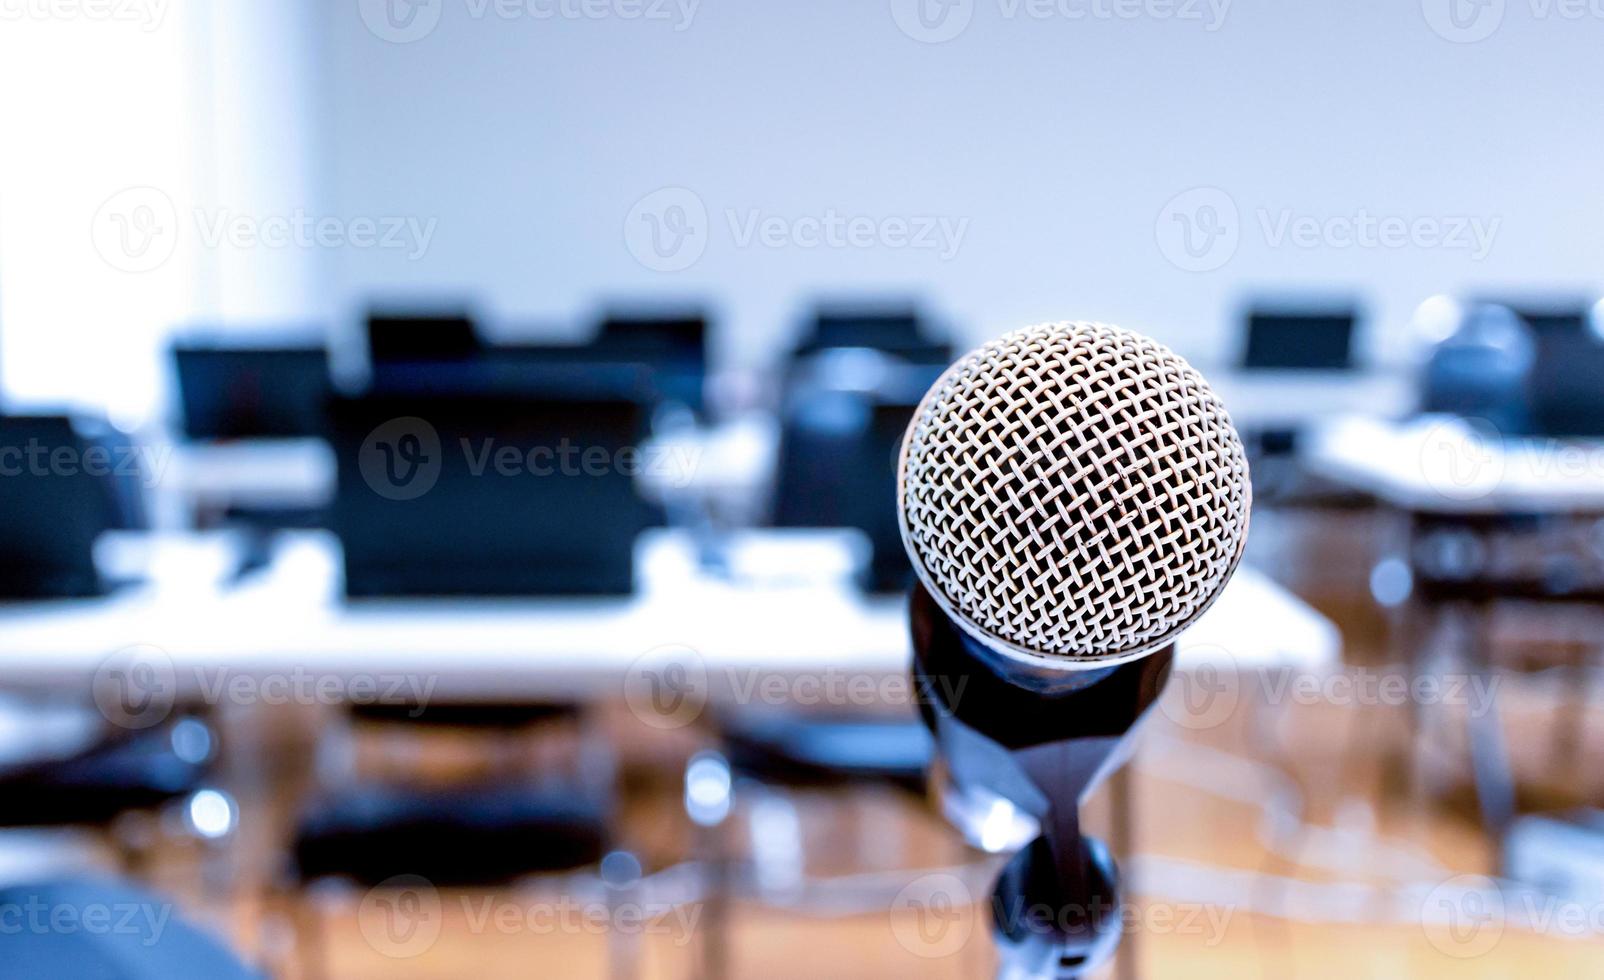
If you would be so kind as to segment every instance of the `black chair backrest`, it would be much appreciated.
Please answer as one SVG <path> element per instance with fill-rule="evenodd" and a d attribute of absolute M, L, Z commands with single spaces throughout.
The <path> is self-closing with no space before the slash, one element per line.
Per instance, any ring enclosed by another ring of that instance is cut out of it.
<path fill-rule="evenodd" d="M 655 387 L 662 398 L 701 412 L 704 406 L 704 388 L 708 371 L 707 318 L 701 314 L 664 314 L 614 314 L 604 318 L 596 338 L 586 350 L 597 359 L 643 364 L 652 370 Z"/>
<path fill-rule="evenodd" d="M 906 362 L 922 364 L 946 364 L 952 360 L 951 346 L 926 336 L 925 325 L 917 311 L 911 309 L 827 308 L 819 311 L 814 317 L 810 333 L 803 341 L 797 353 L 803 356 L 823 350 L 846 348 L 869 348 L 895 355 Z"/>
<path fill-rule="evenodd" d="M 1486 420 L 1504 435 L 1524 435 L 1532 430 L 1532 409 L 1528 392 L 1536 345 L 1530 327 L 1505 307 L 1489 305 L 1472 306 L 1458 330 L 1431 350 L 1421 377 L 1421 411 Z"/>
<path fill-rule="evenodd" d="M 674 360 L 705 364 L 708 325 L 707 316 L 697 313 L 671 314 L 637 314 L 615 313 L 603 317 L 595 342 L 596 347 L 654 360 Z"/>
<path fill-rule="evenodd" d="M 366 336 L 371 364 L 402 361 L 433 362 L 457 360 L 473 357 L 481 348 L 473 316 L 466 308 L 445 307 L 431 308 L 384 307 L 376 306 L 369 310 L 366 319 Z"/>
<path fill-rule="evenodd" d="M 82 597 L 102 594 L 104 586 L 93 559 L 93 545 L 99 536 L 119 523 L 112 480 L 117 460 L 89 453 L 91 443 L 82 437 L 65 416 L 0 416 L 0 598 Z"/>
<path fill-rule="evenodd" d="M 481 393 L 379 394 L 332 402 L 339 483 L 331 521 L 344 546 L 345 586 L 348 596 L 444 595 L 621 594 L 633 588 L 633 542 L 655 515 L 635 492 L 634 475 L 646 463 L 638 449 L 644 427 L 640 405 L 627 400 L 569 400 Z"/>
<path fill-rule="evenodd" d="M 851 527 L 864 531 L 872 546 L 867 585 L 872 591 L 894 591 L 907 585 L 909 567 L 900 537 L 895 496 L 897 456 L 915 405 L 940 372 L 939 367 L 899 365 L 871 390 L 834 388 L 828 377 L 815 373 L 801 377 L 788 393 L 782 414 L 773 521 L 779 527 Z"/>

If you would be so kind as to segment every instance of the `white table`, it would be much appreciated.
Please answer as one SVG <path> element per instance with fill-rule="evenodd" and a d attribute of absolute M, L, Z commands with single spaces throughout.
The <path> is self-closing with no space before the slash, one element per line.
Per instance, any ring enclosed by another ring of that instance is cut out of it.
<path fill-rule="evenodd" d="M 1483 537 L 1507 515 L 1604 515 L 1604 441 L 1506 438 L 1447 416 L 1426 416 L 1398 424 L 1351 417 L 1330 422 L 1306 440 L 1301 454 L 1310 471 L 1373 495 L 1391 507 L 1410 516 L 1410 541 L 1403 551 L 1419 581 L 1420 517 L 1429 517 L 1434 526 L 1449 524 L 1475 539 Z M 1511 592 L 1531 599 L 1522 583 L 1501 582 L 1474 565 L 1447 584 L 1438 579 L 1436 591 L 1413 590 L 1406 612 L 1425 615 L 1429 629 L 1436 629 L 1446 615 L 1468 620 L 1462 654 L 1471 670 L 1492 674 L 1490 609 L 1493 599 Z M 1470 751 L 1485 824 L 1496 840 L 1515 813 L 1515 784 L 1496 710 L 1470 715 Z M 1403 652 L 1413 662 L 1420 658 L 1426 645 L 1421 641 Z M 1563 600 L 1563 593 L 1544 597 Z"/>
<path fill-rule="evenodd" d="M 1398 509 L 1444 515 L 1604 512 L 1604 441 L 1504 438 L 1478 430 L 1457 419 L 1444 416 L 1424 416 L 1408 422 L 1390 423 L 1362 417 L 1340 418 L 1316 429 L 1299 452 L 1310 471 L 1372 494 Z"/>
<path fill-rule="evenodd" d="M 1362 413 L 1381 418 L 1400 418 L 1413 410 L 1416 398 L 1413 380 L 1402 369 L 1379 369 L 1352 371 L 1226 369 L 1203 372 L 1227 408 L 1235 425 L 1244 430 L 1303 428 L 1343 414 Z"/>
<path fill-rule="evenodd" d="M 282 439 L 250 439 L 218 443 L 180 444 L 171 447 L 166 473 L 162 474 L 158 484 L 192 505 L 234 505 L 260 507 L 318 507 L 327 504 L 332 497 L 335 480 L 335 461 L 332 449 L 324 440 L 312 438 L 290 438 Z"/>
<path fill-rule="evenodd" d="M 269 567 L 235 587 L 225 585 L 232 539 L 221 533 L 161 537 L 148 544 L 123 540 L 119 564 L 139 563 L 149 570 L 149 583 L 103 599 L 0 605 L 0 685 L 85 692 L 109 657 L 132 644 L 152 644 L 174 663 L 180 682 L 205 683 L 205 671 L 258 675 L 298 671 L 339 678 L 402 674 L 432 680 L 434 696 L 600 696 L 617 692 L 641 656 L 666 645 L 688 646 L 714 676 L 820 673 L 904 677 L 910 653 L 903 598 L 862 596 L 850 585 L 854 532 L 766 531 L 738 535 L 732 549 L 732 580 L 718 580 L 696 570 L 690 541 L 676 531 L 645 534 L 638 549 L 636 596 L 616 599 L 473 599 L 367 600 L 349 605 L 340 598 L 338 544 L 324 532 L 287 533 Z M 1243 667 L 1280 665 L 1312 670 L 1337 664 L 1341 639 L 1332 623 L 1249 567 L 1242 568 L 1216 604 L 1179 640 L 1178 665 L 1228 659 Z"/>

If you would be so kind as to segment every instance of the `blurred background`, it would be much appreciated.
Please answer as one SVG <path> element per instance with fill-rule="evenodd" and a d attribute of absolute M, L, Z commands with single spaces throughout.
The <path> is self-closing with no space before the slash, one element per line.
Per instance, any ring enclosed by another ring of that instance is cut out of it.
<path fill-rule="evenodd" d="M 895 516 L 895 455 L 916 401 L 954 358 L 985 340 L 1046 319 L 1107 320 L 1162 340 L 1210 378 L 1249 446 L 1256 503 L 1246 562 L 1218 604 L 1177 643 L 1176 674 L 1124 769 L 1086 803 L 1126 874 L 1123 948 L 1101 976 L 1591 976 L 1604 950 L 1599 658 L 1604 589 L 1604 205 L 1595 176 L 1604 9 L 1589 3 L 1431 0 L 1367 9 L 1241 0 L 829 0 L 800 9 L 684 0 L 0 0 L 0 606 L 0 952 L 24 977 L 280 976 L 993 976 L 990 883 L 1030 820 L 1001 801 L 984 814 L 956 812 L 919 715 L 932 696 L 909 681 L 905 559 Z"/>

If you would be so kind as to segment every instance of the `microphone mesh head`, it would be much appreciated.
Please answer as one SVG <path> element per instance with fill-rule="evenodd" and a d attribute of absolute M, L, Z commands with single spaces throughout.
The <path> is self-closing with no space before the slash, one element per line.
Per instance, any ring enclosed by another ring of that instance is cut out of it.
<path fill-rule="evenodd" d="M 948 369 L 921 401 L 905 437 L 899 470 L 899 511 L 903 537 L 918 575 L 932 595 L 967 631 L 1006 654 L 1062 664 L 1108 664 L 1135 659 L 1171 641 L 1212 603 L 1234 570 L 1245 546 L 1251 496 L 1244 450 L 1225 409 L 1197 372 L 1177 354 L 1144 336 L 1104 324 L 1060 321 L 1015 332 L 975 350 Z"/>

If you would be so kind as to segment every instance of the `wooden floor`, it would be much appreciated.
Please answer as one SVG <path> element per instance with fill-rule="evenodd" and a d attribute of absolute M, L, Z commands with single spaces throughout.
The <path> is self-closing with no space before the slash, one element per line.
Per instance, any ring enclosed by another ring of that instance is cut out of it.
<path fill-rule="evenodd" d="M 1595 937 L 1555 937 L 1495 923 L 1469 938 L 1421 921 L 1422 897 L 1457 876 L 1493 872 L 1491 847 L 1452 787 L 1461 777 L 1450 752 L 1416 760 L 1413 775 L 1397 773 L 1409 742 L 1407 712 L 1402 708 L 1273 702 L 1273 687 L 1248 682 L 1236 712 L 1209 728 L 1186 727 L 1162 709 L 1152 715 L 1131 770 L 1137 818 L 1134 852 L 1121 860 L 1133 892 L 1126 937 L 1127 977 L 1576 977 L 1604 975 L 1604 944 Z M 237 789 L 243 803 L 241 834 L 221 853 L 202 861 L 193 848 L 167 848 L 149 872 L 156 884 L 182 895 L 185 909 L 275 975 L 283 978 L 609 977 L 609 969 L 632 963 L 641 977 L 699 977 L 707 909 L 694 905 L 640 928 L 634 938 L 610 935 L 585 917 L 606 915 L 599 899 L 565 898 L 562 886 L 534 885 L 516 890 L 406 894 L 331 888 L 286 901 L 270 894 L 288 816 L 307 785 L 307 746 L 323 720 L 301 714 L 250 722 L 262 744 L 253 763 L 272 775 Z M 810 874 L 827 877 L 874 871 L 881 876 L 839 915 L 780 910 L 738 901 L 726 914 L 728 976 L 743 978 L 990 977 L 993 963 L 983 901 L 951 912 L 932 925 L 897 901 L 898 888 L 930 869 L 974 861 L 922 802 L 888 792 L 802 795 L 791 800 L 802 824 Z M 692 834 L 671 778 L 697 738 L 635 729 L 628 713 L 616 712 L 606 725 L 626 747 L 626 837 L 652 869 L 688 856 Z M 1541 717 L 1546 693 L 1514 686 L 1503 692 L 1516 730 Z M 1106 834 L 1106 798 L 1092 801 L 1092 829 Z M 747 833 L 738 815 L 729 833 L 737 851 Z M 473 756 L 460 746 L 440 752 L 458 763 Z"/>
<path fill-rule="evenodd" d="M 1131 852 L 1120 855 L 1130 897 L 1119 978 L 1560 978 L 1604 976 L 1604 944 L 1596 933 L 1536 933 L 1510 917 L 1473 914 L 1449 921 L 1440 913 L 1464 876 L 1493 874 L 1496 860 L 1467 791 L 1463 712 L 1293 697 L 1286 688 L 1253 677 L 1237 679 L 1235 708 L 1200 721 L 1177 703 L 1178 683 L 1150 718 L 1129 771 L 1136 817 Z M 292 815 L 316 782 L 312 761 L 331 730 L 330 713 L 283 708 L 226 720 L 227 786 L 241 801 L 240 832 L 214 854 L 163 843 L 145 876 L 181 898 L 184 910 L 276 977 L 320 980 L 641 976 L 657 980 L 703 976 L 704 942 L 722 935 L 727 977 L 764 980 L 989 977 L 995 970 L 985 907 L 988 871 L 972 867 L 943 893 L 952 907 L 911 898 L 906 886 L 930 886 L 932 869 L 959 869 L 976 862 L 926 802 L 887 791 L 793 796 L 767 807 L 749 792 L 721 840 L 739 856 L 754 820 L 795 821 L 809 876 L 834 883 L 800 891 L 770 882 L 778 906 L 736 900 L 712 929 L 719 909 L 697 903 L 666 911 L 624 935 L 595 927 L 606 901 L 572 883 L 465 892 L 406 886 L 370 892 L 336 887 L 286 896 L 276 889 Z M 1551 678 L 1511 675 L 1499 690 L 1500 710 L 1525 798 L 1545 807 L 1604 802 L 1604 715 L 1581 687 Z M 649 730 L 616 705 L 602 712 L 600 727 L 619 749 L 624 841 L 651 872 L 687 860 L 697 837 L 681 806 L 679 775 L 689 754 L 710 743 L 707 732 Z M 450 773 L 508 764 L 507 754 L 449 740 L 406 746 L 355 739 L 355 766 L 362 771 Z M 1374 609 L 1326 607 L 1343 626 L 1353 670 L 1388 670 Z M 1367 556 L 1324 546 L 1281 551 L 1322 555 L 1311 573 L 1361 583 Z M 1107 792 L 1091 801 L 1090 830 L 1108 835 Z M 1554 735 L 1557 702 L 1579 703 L 1567 736 Z M 576 753 L 577 743 L 546 739 L 542 764 Z"/>

